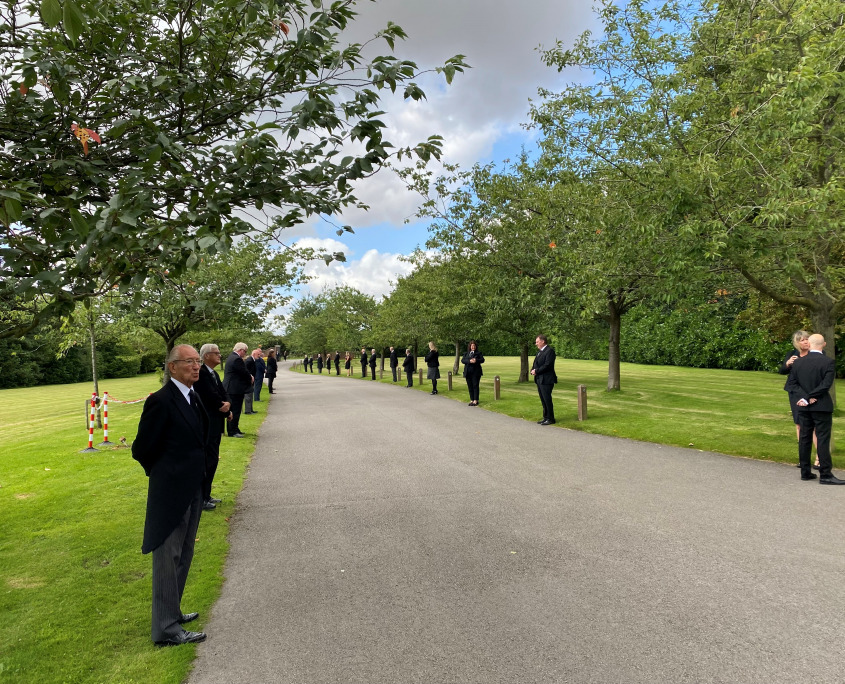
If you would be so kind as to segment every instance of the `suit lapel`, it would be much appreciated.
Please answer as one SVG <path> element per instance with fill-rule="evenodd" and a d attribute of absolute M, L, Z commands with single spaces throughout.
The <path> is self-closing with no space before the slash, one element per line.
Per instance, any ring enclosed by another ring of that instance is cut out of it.
<path fill-rule="evenodd" d="M 169 384 L 172 386 L 173 398 L 180 413 L 193 430 L 202 443 L 203 440 L 202 427 L 199 419 L 194 410 L 182 394 L 178 387 L 171 382 Z"/>

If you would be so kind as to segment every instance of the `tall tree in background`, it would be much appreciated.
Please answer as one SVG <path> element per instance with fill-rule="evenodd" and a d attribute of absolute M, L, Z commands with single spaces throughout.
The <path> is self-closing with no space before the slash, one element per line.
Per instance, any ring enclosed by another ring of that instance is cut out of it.
<path fill-rule="evenodd" d="M 415 155 L 424 160 L 439 154 L 439 137 L 409 148 L 395 149 L 383 135 L 379 91 L 401 89 L 409 99 L 425 97 L 414 81 L 420 72 L 414 63 L 388 55 L 365 59 L 362 44 L 343 45 L 342 32 L 355 19 L 355 1 L 233 0 L 199 3 L 188 0 L 80 3 L 75 0 L 11 0 L 0 6 L 0 195 L 0 294 L 14 314 L 0 319 L 0 337 L 23 335 L 45 317 L 72 311 L 74 302 L 109 291 L 117 283 L 123 291 L 140 287 L 150 275 L 166 268 L 178 279 L 203 256 L 226 251 L 233 236 L 258 229 L 269 239 L 312 214 L 331 214 L 356 202 L 353 182 L 375 172 L 392 156 Z M 391 49 L 406 34 L 390 22 L 377 36 Z M 437 69 L 448 81 L 465 66 L 458 56 Z"/>

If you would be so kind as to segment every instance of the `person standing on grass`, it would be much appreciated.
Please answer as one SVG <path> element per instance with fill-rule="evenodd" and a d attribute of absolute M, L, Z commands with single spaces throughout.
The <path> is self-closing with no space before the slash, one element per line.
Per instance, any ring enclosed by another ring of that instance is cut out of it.
<path fill-rule="evenodd" d="M 202 363 L 195 349 L 188 345 L 178 345 L 170 353 L 167 362 L 171 381 L 146 399 L 131 454 L 142 466 L 149 479 L 142 553 L 152 553 L 152 605 L 151 638 L 157 646 L 173 646 L 204 641 L 208 636 L 203 632 L 185 631 L 183 625 L 199 617 L 198 613 L 182 613 L 181 601 L 194 552 L 195 540 L 202 507 L 202 489 L 206 460 L 206 446 L 209 428 L 207 415 L 192 387 L 197 382 Z"/>
<path fill-rule="evenodd" d="M 819 460 L 819 484 L 836 485 L 845 485 L 845 481 L 833 476 L 830 449 L 830 443 L 834 405 L 830 392 L 835 378 L 835 361 L 823 353 L 827 342 L 821 334 L 814 334 L 809 337 L 810 352 L 794 361 L 789 377 L 790 392 L 794 392 L 798 397 L 797 403 L 799 418 L 799 462 L 802 480 L 814 480 L 817 476 L 810 469 L 813 433 L 817 439 L 817 452 Z"/>
<path fill-rule="evenodd" d="M 413 387 L 414 358 L 411 355 L 411 349 L 406 349 L 406 356 L 403 362 L 403 369 L 406 375 L 407 381 L 407 387 Z"/>
<path fill-rule="evenodd" d="M 809 333 L 803 330 L 798 330 L 792 336 L 792 342 L 794 349 L 787 354 L 783 362 L 779 367 L 778 372 L 783 375 L 789 375 L 795 360 L 802 358 L 809 353 Z M 800 439 L 799 415 L 797 404 L 799 398 L 796 393 L 790 390 L 790 380 L 788 376 L 784 388 L 788 394 L 791 412 L 796 431 L 796 438 Z M 818 469 L 820 463 L 817 456 L 814 468 Z M 816 445 L 816 438 L 814 432 L 813 441 Z"/>
<path fill-rule="evenodd" d="M 231 420 L 230 402 L 222 383 L 215 369 L 221 358 L 219 347 L 214 344 L 204 344 L 200 350 L 200 357 L 203 363 L 193 389 L 198 394 L 208 418 L 209 429 L 206 447 L 206 469 L 202 488 L 203 500 L 203 510 L 214 510 L 220 500 L 211 495 L 212 484 L 219 461 L 220 444 L 227 419 Z"/>
<path fill-rule="evenodd" d="M 243 408 L 246 392 L 251 391 L 252 375 L 247 371 L 244 359 L 247 355 L 247 344 L 240 342 L 235 345 L 233 350 L 228 357 L 225 364 L 223 382 L 224 388 L 231 402 L 232 418 L 227 427 L 227 433 L 229 437 L 244 437 L 239 428 L 239 418 Z"/>
<path fill-rule="evenodd" d="M 432 384 L 432 388 L 431 395 L 438 395 L 437 384 L 437 380 L 440 376 L 439 369 L 439 353 L 433 341 L 430 341 L 428 345 L 429 347 L 429 351 L 424 358 L 427 365 L 427 379 L 431 380 Z"/>
<path fill-rule="evenodd" d="M 339 351 L 336 351 L 334 358 L 334 363 L 336 371 L 336 375 L 339 376 L 340 372 L 340 355 Z"/>
<path fill-rule="evenodd" d="M 351 367 L 352 361 L 352 356 L 350 351 L 345 352 L 345 363 L 344 367 L 346 371 L 347 378 L 352 376 L 352 371 Z"/>
<path fill-rule="evenodd" d="M 262 347 L 258 347 L 253 353 L 255 360 L 256 369 L 254 385 L 254 401 L 260 401 L 260 394 L 263 387 L 263 383 L 267 367 L 263 355 Z"/>
<path fill-rule="evenodd" d="M 366 348 L 362 347 L 360 361 L 362 369 L 362 378 L 366 378 L 367 376 L 368 354 L 367 356 Z"/>
<path fill-rule="evenodd" d="M 369 359 L 369 364 L 371 371 L 371 379 L 376 381 L 376 376 L 375 372 L 377 360 L 377 355 L 376 350 L 374 347 L 371 351 L 371 355 Z"/>
<path fill-rule="evenodd" d="M 466 380 L 468 386 L 470 398 L 469 406 L 479 406 L 479 392 L 480 380 L 483 374 L 482 365 L 485 360 L 483 355 L 478 350 L 477 342 L 473 340 L 468 344 L 468 349 L 460 362 L 465 365 L 463 374 Z"/>
<path fill-rule="evenodd" d="M 393 346 L 390 346 L 390 365 L 392 372 L 392 380 L 394 383 L 397 382 L 398 353 Z"/>
<path fill-rule="evenodd" d="M 542 404 L 543 412 L 543 418 L 537 424 L 548 425 L 555 423 L 554 411 L 552 399 L 552 392 L 554 385 L 558 382 L 554 367 L 556 358 L 555 350 L 547 344 L 547 339 L 545 335 L 538 335 L 535 341 L 538 351 L 532 366 L 531 374 L 534 378 Z"/>
<path fill-rule="evenodd" d="M 268 390 L 269 394 L 274 394 L 273 385 L 274 380 L 277 374 L 278 364 L 277 362 L 275 349 L 270 349 L 268 352 L 266 377 L 268 378 Z"/>
<path fill-rule="evenodd" d="M 255 349 L 244 361 L 247 371 L 253 379 L 253 381 L 246 393 L 244 399 L 244 415 L 252 415 L 256 413 L 253 409 L 254 389 L 256 369 L 256 354 Z"/>
<path fill-rule="evenodd" d="M 317 358 L 317 363 L 318 373 L 322 375 L 323 365 L 323 357 L 321 353 L 318 353 Z"/>

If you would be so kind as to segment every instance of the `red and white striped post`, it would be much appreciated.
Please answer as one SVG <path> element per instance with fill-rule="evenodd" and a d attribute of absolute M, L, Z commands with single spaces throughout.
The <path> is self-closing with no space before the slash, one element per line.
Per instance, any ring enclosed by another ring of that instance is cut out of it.
<path fill-rule="evenodd" d="M 108 392 L 104 392 L 103 399 L 103 441 L 97 445 L 100 446 L 115 446 L 115 443 L 109 441 L 108 432 Z"/>
<path fill-rule="evenodd" d="M 88 447 L 80 451 L 80 453 L 93 452 L 99 451 L 93 445 L 93 435 L 95 423 L 96 399 L 96 394 L 92 392 L 92 396 L 90 404 L 89 424 L 88 433 Z"/>

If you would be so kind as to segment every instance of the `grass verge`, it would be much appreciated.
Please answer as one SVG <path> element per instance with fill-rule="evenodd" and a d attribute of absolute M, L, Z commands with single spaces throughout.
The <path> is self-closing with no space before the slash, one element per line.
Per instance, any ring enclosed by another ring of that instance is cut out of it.
<path fill-rule="evenodd" d="M 151 557 L 140 554 L 148 479 L 127 448 L 102 448 L 98 453 L 78 453 L 88 444 L 83 403 L 90 395 L 90 383 L 0 391 L 0 443 L 3 447 L 0 462 L 0 614 L 0 682 L 45 683 L 175 684 L 185 679 L 195 655 L 195 646 L 157 650 L 150 641 Z M 202 513 L 195 555 L 183 602 L 185 611 L 199 610 L 201 619 L 191 627 L 201 630 L 221 589 L 223 564 L 228 551 L 227 532 L 236 494 L 240 491 L 269 396 L 264 392 L 263 401 L 254 405 L 259 414 L 240 418 L 248 439 L 222 439 L 221 460 L 215 479 L 214 494 L 223 501 L 215 511 Z M 123 435 L 132 443 L 143 404 L 109 403 L 109 434 L 114 443 Z M 131 401 L 159 388 L 155 374 L 130 379 L 105 381 L 100 387 L 114 398 Z M 102 440 L 102 433 L 95 432 L 95 445 Z"/>

